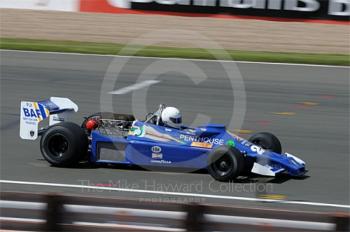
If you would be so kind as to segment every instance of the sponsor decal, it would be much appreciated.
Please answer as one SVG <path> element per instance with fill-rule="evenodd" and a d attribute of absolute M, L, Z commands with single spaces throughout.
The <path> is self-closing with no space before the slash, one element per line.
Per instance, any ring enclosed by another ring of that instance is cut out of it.
<path fill-rule="evenodd" d="M 163 154 L 160 152 L 162 152 L 162 148 L 159 146 L 153 146 L 152 148 L 151 146 L 152 155 L 152 159 L 163 159 Z"/>
<path fill-rule="evenodd" d="M 38 124 L 43 120 L 48 117 L 50 113 L 48 109 L 46 109 L 43 105 L 39 104 L 36 102 L 27 102 L 23 101 L 21 102 L 20 113 L 20 137 L 23 139 L 35 140 L 37 138 L 38 134 Z"/>
<path fill-rule="evenodd" d="M 225 140 L 217 138 L 203 137 L 194 136 L 181 134 L 180 137 L 180 139 L 186 142 L 197 142 L 206 143 L 214 145 L 223 145 Z"/>
<path fill-rule="evenodd" d="M 150 13 L 187 15 L 191 16 L 202 15 L 208 17 L 217 17 L 221 15 L 236 17 L 240 15 L 251 17 L 266 17 L 289 18 L 316 19 L 324 19 L 347 20 L 350 15 L 350 0 L 80 0 L 80 11 L 85 12 L 131 13 L 142 14 Z"/>
<path fill-rule="evenodd" d="M 145 131 L 144 126 L 139 127 L 137 126 L 132 126 L 130 130 L 129 131 L 129 135 L 140 137 L 143 137 L 145 135 Z"/>
<path fill-rule="evenodd" d="M 152 159 L 163 159 L 163 154 L 161 153 L 157 154 L 159 153 L 152 153 Z"/>
<path fill-rule="evenodd" d="M 42 105 L 35 102 L 32 103 L 28 102 L 22 107 L 23 115 L 23 119 L 26 121 L 37 121 L 39 122 L 43 120 L 49 116 L 49 112 L 48 109 L 44 108 Z"/>
<path fill-rule="evenodd" d="M 196 130 L 194 129 L 187 129 L 185 132 L 189 133 L 187 134 L 195 135 L 196 134 Z"/>
<path fill-rule="evenodd" d="M 213 145 L 209 143 L 199 142 L 193 142 L 192 141 L 191 146 L 196 147 L 208 148 L 208 149 L 212 148 Z"/>
<path fill-rule="evenodd" d="M 266 152 L 266 150 L 256 145 L 252 145 L 251 148 L 252 151 L 257 153 L 257 154 L 261 155 Z"/>
<path fill-rule="evenodd" d="M 251 147 L 253 144 L 250 142 L 246 140 L 242 140 L 241 143 L 243 145 L 247 147 Z"/>
<path fill-rule="evenodd" d="M 157 146 L 153 146 L 151 149 L 152 152 L 155 153 L 161 153 L 162 150 L 161 147 Z"/>
<path fill-rule="evenodd" d="M 173 161 L 165 160 L 151 160 L 151 163 L 166 164 L 171 164 L 172 162 Z"/>

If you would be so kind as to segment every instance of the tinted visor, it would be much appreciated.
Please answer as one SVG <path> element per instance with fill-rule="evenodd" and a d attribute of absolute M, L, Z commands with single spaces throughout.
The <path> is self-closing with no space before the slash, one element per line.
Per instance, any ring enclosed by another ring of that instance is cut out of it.
<path fill-rule="evenodd" d="M 174 118 L 170 117 L 170 121 L 176 124 L 181 124 L 182 122 L 182 118 L 181 117 L 177 118 Z"/>

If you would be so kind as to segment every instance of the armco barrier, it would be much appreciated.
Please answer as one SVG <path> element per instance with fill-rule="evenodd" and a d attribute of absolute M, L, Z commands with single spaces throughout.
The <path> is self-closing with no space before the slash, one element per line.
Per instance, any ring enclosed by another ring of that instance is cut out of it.
<path fill-rule="evenodd" d="M 0 221 L 0 228 L 9 230 L 52 231 L 76 231 L 80 230 L 91 231 L 167 231 L 171 232 L 184 231 L 300 231 L 349 231 L 349 223 L 350 215 L 346 213 L 326 213 L 291 211 L 276 209 L 248 208 L 219 206 L 215 205 L 182 204 L 141 201 L 134 199 L 85 197 L 77 196 L 69 196 L 53 194 L 39 194 L 12 192 L 2 192 L 0 203 L 1 214 Z"/>

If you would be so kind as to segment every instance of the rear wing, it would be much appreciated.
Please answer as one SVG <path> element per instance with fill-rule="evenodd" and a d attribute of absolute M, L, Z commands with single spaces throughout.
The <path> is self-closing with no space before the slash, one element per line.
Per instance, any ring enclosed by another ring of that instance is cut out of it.
<path fill-rule="evenodd" d="M 20 138 L 27 140 L 34 140 L 38 138 L 39 123 L 49 117 L 49 125 L 53 125 L 60 122 L 67 120 L 70 114 L 78 111 L 78 106 L 74 102 L 67 98 L 52 97 L 46 100 L 36 102 L 26 101 L 22 101 L 20 111 L 21 111 L 20 118 Z"/>

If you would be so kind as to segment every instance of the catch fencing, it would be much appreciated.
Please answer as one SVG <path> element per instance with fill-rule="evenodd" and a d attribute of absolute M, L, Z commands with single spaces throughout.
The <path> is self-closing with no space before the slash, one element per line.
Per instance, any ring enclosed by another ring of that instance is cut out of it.
<path fill-rule="evenodd" d="M 73 196 L 54 194 L 43 194 L 12 192 L 2 192 L 0 203 L 1 214 L 0 221 L 0 229 L 5 230 L 50 231 L 119 231 L 165 231 L 169 232 L 192 231 L 308 231 L 349 231 L 349 223 L 350 215 L 346 213 L 331 213 L 292 211 L 277 209 L 255 208 L 228 206 L 193 204 L 167 203 L 133 199 L 113 198 L 105 198 L 82 196 Z"/>

